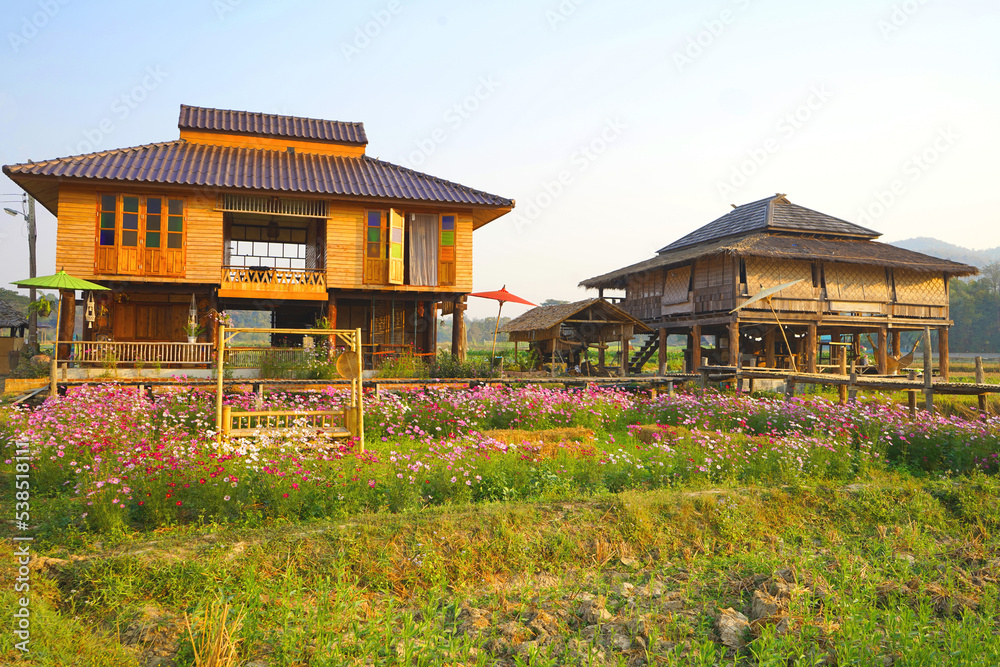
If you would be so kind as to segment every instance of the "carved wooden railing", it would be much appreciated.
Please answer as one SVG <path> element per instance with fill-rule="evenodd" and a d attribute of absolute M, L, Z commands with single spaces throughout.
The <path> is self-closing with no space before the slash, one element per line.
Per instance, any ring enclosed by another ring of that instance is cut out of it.
<path fill-rule="evenodd" d="M 295 293 L 326 293 L 326 278 L 325 271 L 316 269 L 287 269 L 277 268 L 224 266 L 221 287 L 228 290 L 261 291 L 281 291 Z"/>
<path fill-rule="evenodd" d="M 59 344 L 70 346 L 70 360 L 79 363 L 102 365 L 134 364 L 139 363 L 147 364 L 196 365 L 212 363 L 214 346 L 209 343 L 158 342 L 74 341 Z"/>

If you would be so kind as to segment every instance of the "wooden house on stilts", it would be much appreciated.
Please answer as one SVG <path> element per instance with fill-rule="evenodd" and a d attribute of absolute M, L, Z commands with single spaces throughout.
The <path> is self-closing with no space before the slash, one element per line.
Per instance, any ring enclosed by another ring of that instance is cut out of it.
<path fill-rule="evenodd" d="M 879 232 L 794 204 L 780 194 L 734 208 L 723 216 L 658 250 L 654 258 L 582 281 L 581 286 L 600 291 L 625 290 L 620 307 L 656 331 L 636 353 L 637 359 L 658 347 L 665 351 L 668 334 L 687 335 L 686 363 L 690 371 L 707 363 L 779 368 L 792 366 L 814 373 L 821 357 L 833 363 L 841 350 L 858 355 L 863 336 L 872 340 L 878 372 L 887 374 L 906 351 L 901 350 L 900 333 L 931 328 L 937 331 L 941 376 L 948 377 L 949 278 L 976 274 L 974 267 L 876 242 Z M 798 281 L 773 296 L 734 311 L 764 289 Z M 704 350 L 701 343 L 706 336 L 716 344 Z"/>
<path fill-rule="evenodd" d="M 436 313 L 452 313 L 456 318 L 454 350 L 460 357 L 464 350 L 462 315 L 472 284 L 472 232 L 510 211 L 514 201 L 368 156 L 364 124 L 181 105 L 176 140 L 5 166 L 3 172 L 58 218 L 54 264 L 69 273 L 111 288 L 94 294 L 95 322 L 83 332 L 90 351 L 107 344 L 109 353 L 139 361 L 146 348 L 164 356 L 185 343 L 188 318 L 199 320 L 198 347 L 185 350 L 187 358 L 203 359 L 213 342 L 212 311 L 253 310 L 269 312 L 272 327 L 303 328 L 324 320 L 334 329 L 361 329 L 366 358 L 388 351 L 436 352 Z M 72 299 L 67 299 L 58 339 L 70 342 L 74 325 Z"/>

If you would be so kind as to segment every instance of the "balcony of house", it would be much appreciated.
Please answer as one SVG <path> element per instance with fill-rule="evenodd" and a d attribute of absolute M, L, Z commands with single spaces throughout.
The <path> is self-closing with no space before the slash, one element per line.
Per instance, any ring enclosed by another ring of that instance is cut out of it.
<path fill-rule="evenodd" d="M 225 212 L 224 217 L 226 240 L 220 287 L 218 294 L 220 298 L 232 298 L 325 301 L 327 297 L 323 225 L 323 219 L 309 217 L 238 212 Z"/>

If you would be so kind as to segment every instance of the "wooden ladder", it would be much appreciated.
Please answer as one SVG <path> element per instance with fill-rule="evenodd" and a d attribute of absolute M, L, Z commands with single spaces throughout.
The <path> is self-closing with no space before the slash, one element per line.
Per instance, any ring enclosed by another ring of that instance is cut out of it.
<path fill-rule="evenodd" d="M 657 350 L 658 346 L 658 334 L 647 334 L 641 347 L 639 347 L 631 357 L 628 364 L 629 373 L 640 373 L 643 367 L 651 358 Z"/>

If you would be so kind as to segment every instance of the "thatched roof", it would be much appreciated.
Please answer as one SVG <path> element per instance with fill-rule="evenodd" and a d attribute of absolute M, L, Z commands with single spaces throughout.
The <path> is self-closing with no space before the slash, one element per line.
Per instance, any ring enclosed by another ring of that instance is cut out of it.
<path fill-rule="evenodd" d="M 771 197 L 739 206 L 713 221 L 660 249 L 659 254 L 720 239 L 755 232 L 780 231 L 846 238 L 874 239 L 882 234 L 829 215 L 791 203 L 783 193 Z"/>
<path fill-rule="evenodd" d="M 591 288 L 625 289 L 628 275 L 690 262 L 695 258 L 723 253 L 744 257 L 753 256 L 779 259 L 820 260 L 903 268 L 926 272 L 944 272 L 954 276 L 974 275 L 979 271 L 974 267 L 874 241 L 880 233 L 789 202 L 785 195 L 779 195 L 736 207 L 732 211 L 659 250 L 655 257 L 581 282 L 580 287 Z"/>
<path fill-rule="evenodd" d="M 12 306 L 5 302 L 0 301 L 0 328 L 14 328 L 28 326 L 28 320 L 18 311 Z"/>
<path fill-rule="evenodd" d="M 954 276 L 965 276 L 979 273 L 975 267 L 878 242 L 869 240 L 835 239 L 761 233 L 751 233 L 662 253 L 650 259 L 581 282 L 580 286 L 587 288 L 599 288 L 624 289 L 629 275 L 649 270 L 687 263 L 698 257 L 724 253 L 744 257 L 752 256 L 779 259 L 838 262 L 904 268 L 922 272 L 945 272 Z"/>
<path fill-rule="evenodd" d="M 616 323 L 633 324 L 635 332 L 646 332 L 651 331 L 643 323 L 617 307 L 602 299 L 594 298 L 572 303 L 548 306 L 539 306 L 532 309 L 504 325 L 499 331 L 506 333 L 550 329 L 555 326 L 585 310 L 593 307 L 592 313 L 602 318 L 595 320 L 595 324 L 606 323 Z"/>

